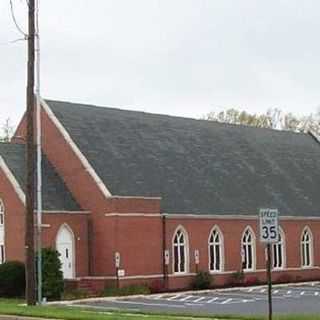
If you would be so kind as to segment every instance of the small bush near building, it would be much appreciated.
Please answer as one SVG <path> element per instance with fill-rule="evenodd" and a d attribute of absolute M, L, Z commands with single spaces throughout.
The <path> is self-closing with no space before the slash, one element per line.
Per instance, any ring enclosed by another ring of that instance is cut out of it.
<path fill-rule="evenodd" d="M 201 271 L 199 272 L 198 272 L 194 279 L 192 283 L 192 288 L 196 290 L 199 290 L 208 289 L 211 287 L 211 283 L 212 279 L 210 274 L 207 272 Z"/>
<path fill-rule="evenodd" d="M 150 289 L 145 285 L 129 285 L 131 286 L 126 286 L 121 288 L 111 287 L 106 288 L 103 293 L 103 296 L 124 296 L 135 295 L 150 294 Z"/>
<path fill-rule="evenodd" d="M 0 265 L 0 297 L 23 297 L 25 290 L 25 267 L 22 262 L 14 261 L 9 261 Z"/>
<path fill-rule="evenodd" d="M 42 283 L 43 297 L 45 297 L 49 300 L 60 300 L 64 290 L 64 285 L 63 274 L 61 270 L 61 264 L 58 251 L 51 248 L 43 248 L 42 251 Z"/>

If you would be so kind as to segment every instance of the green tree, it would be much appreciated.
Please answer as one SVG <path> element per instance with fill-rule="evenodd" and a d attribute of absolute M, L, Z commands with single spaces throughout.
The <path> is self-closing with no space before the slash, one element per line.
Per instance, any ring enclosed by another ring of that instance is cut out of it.
<path fill-rule="evenodd" d="M 62 267 L 58 251 L 51 248 L 43 248 L 42 251 L 42 283 L 43 297 L 45 297 L 49 300 L 59 300 L 61 297 L 64 290 L 64 285 L 63 274 L 61 268 Z"/>

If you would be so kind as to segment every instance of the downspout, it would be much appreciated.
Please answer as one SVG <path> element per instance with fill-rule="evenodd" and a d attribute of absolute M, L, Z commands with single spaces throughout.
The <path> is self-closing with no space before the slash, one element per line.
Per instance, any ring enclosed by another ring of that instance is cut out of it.
<path fill-rule="evenodd" d="M 93 230 L 93 226 L 92 215 L 90 214 L 87 221 L 87 243 L 88 247 L 87 252 L 88 262 L 87 267 L 88 265 L 88 276 L 93 276 L 93 272 L 94 268 L 93 263 L 94 259 L 93 246 L 93 237 L 94 233 Z"/>
<path fill-rule="evenodd" d="M 164 213 L 162 216 L 162 266 L 163 276 L 164 290 L 167 290 L 168 288 L 168 266 L 166 263 L 165 253 L 167 249 L 166 246 L 166 238 L 167 234 L 166 227 L 166 216 Z"/>

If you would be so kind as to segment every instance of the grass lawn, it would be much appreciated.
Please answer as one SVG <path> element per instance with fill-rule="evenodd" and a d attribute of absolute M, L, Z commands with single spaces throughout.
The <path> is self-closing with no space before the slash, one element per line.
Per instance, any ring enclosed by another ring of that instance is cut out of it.
<path fill-rule="evenodd" d="M 24 301 L 0 299 L 0 314 L 5 315 L 11 315 L 48 318 L 56 319 L 75 320 L 139 320 L 143 319 L 150 320 L 182 320 L 195 319 L 200 320 L 217 319 L 250 320 L 263 320 L 267 317 L 259 317 L 227 316 L 194 317 L 183 316 L 165 315 L 125 313 L 117 312 L 104 312 L 104 313 L 80 309 L 78 308 L 46 306 L 38 307 L 28 307 L 21 305 Z M 292 316 L 288 315 L 289 316 L 274 316 L 274 320 L 320 320 L 320 315 L 309 316 L 299 315 Z"/>

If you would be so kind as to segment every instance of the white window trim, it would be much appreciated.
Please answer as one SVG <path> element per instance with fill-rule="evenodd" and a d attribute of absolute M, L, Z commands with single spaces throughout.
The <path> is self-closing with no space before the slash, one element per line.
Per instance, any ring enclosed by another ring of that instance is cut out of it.
<path fill-rule="evenodd" d="M 225 264 L 224 255 L 224 239 L 223 234 L 221 230 L 218 225 L 214 225 L 214 226 L 210 231 L 208 239 L 208 268 L 209 272 L 213 274 L 220 273 L 224 272 L 224 262 Z M 213 270 L 210 268 L 211 264 L 211 259 L 210 246 L 215 243 L 210 243 L 210 239 L 214 231 L 215 231 L 219 234 L 220 242 L 220 246 L 219 251 L 220 249 L 220 269 L 218 270 Z"/>
<path fill-rule="evenodd" d="M 185 228 L 181 225 L 179 225 L 175 230 L 174 234 L 173 232 L 172 243 L 172 273 L 176 275 L 184 275 L 189 273 L 189 260 L 190 262 L 189 255 L 189 239 L 188 234 Z M 181 272 L 182 271 L 176 272 L 175 271 L 175 259 L 174 250 L 175 246 L 174 241 L 178 231 L 180 230 L 183 233 L 185 241 L 184 251 L 185 257 L 185 271 Z"/>
<path fill-rule="evenodd" d="M 1 198 L 0 200 L 0 215 L 3 215 L 3 223 L 1 223 L 1 218 L 0 221 L 0 226 L 4 226 L 4 219 L 5 209 L 4 204 Z"/>
<path fill-rule="evenodd" d="M 300 248 L 301 264 L 301 268 L 304 269 L 312 268 L 314 265 L 314 245 L 313 234 L 309 226 L 305 226 L 301 234 L 300 241 Z M 310 252 L 310 264 L 308 265 L 304 265 L 303 262 L 304 258 L 303 255 L 305 254 L 304 245 L 305 243 L 303 239 L 305 232 L 308 232 L 310 239 L 310 244 L 309 248 Z"/>
<path fill-rule="evenodd" d="M 279 226 L 279 231 L 281 238 L 282 245 L 281 249 L 282 259 L 282 266 L 280 267 L 273 267 L 273 265 L 274 261 L 272 260 L 272 270 L 282 270 L 286 269 L 286 239 L 285 234 L 282 228 L 280 227 Z M 272 258 L 273 260 L 273 258 L 274 245 L 279 245 L 280 243 L 278 242 L 272 245 Z"/>
<path fill-rule="evenodd" d="M 252 239 L 252 268 L 244 268 L 243 271 L 246 272 L 252 272 L 256 270 L 256 237 L 254 232 L 251 226 L 246 226 L 242 234 L 241 239 L 241 246 L 240 250 L 242 250 L 244 244 L 243 239 L 246 232 L 248 231 L 251 233 Z"/>
<path fill-rule="evenodd" d="M 3 247 L 3 260 L 2 262 L 0 258 L 0 265 L 4 263 L 6 260 L 6 255 L 5 246 L 6 245 L 2 244 L 0 246 L 0 255 L 1 253 L 1 247 Z"/>

